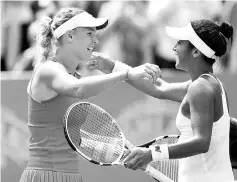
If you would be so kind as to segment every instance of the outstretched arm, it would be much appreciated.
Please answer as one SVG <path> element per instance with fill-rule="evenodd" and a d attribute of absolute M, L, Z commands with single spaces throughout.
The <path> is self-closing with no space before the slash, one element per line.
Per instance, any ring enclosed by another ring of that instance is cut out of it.
<path fill-rule="evenodd" d="M 153 97 L 161 99 L 166 99 L 178 102 L 182 101 L 187 92 L 188 86 L 190 85 L 191 81 L 191 80 L 185 82 L 175 83 L 169 83 L 160 78 L 156 79 L 158 75 L 154 75 L 152 76 L 156 78 L 155 79 L 154 83 L 150 82 L 145 79 L 129 79 L 128 83 L 137 89 Z M 113 59 L 106 55 L 99 53 L 93 53 L 92 59 L 88 62 L 88 68 L 91 69 L 98 69 L 103 72 L 106 73 L 117 72 L 115 71 L 124 69 L 130 68 L 132 68 L 127 65 L 118 61 L 114 61 Z M 153 66 L 157 66 L 158 65 L 149 64 L 149 66 L 151 70 Z M 147 66 L 145 63 L 143 66 Z"/>
<path fill-rule="evenodd" d="M 167 145 L 159 145 L 155 147 L 155 150 L 145 148 L 135 147 L 123 162 L 126 164 L 125 166 L 132 169 L 137 169 L 147 164 L 152 160 L 160 160 L 171 159 L 184 158 L 207 152 L 209 149 L 211 138 L 212 129 L 214 114 L 214 94 L 211 87 L 204 81 L 200 82 L 192 83 L 189 88 L 187 95 L 187 101 L 189 105 L 190 109 L 190 115 L 191 125 L 193 133 L 193 136 L 187 139 L 180 141 L 179 143 Z"/>
<path fill-rule="evenodd" d="M 56 62 L 49 61 L 42 65 L 37 73 L 39 83 L 43 85 L 50 90 L 62 95 L 64 95 L 81 99 L 86 99 L 92 97 L 101 93 L 121 82 L 131 78 L 132 79 L 142 79 L 144 78 L 150 81 L 152 80 L 152 76 L 146 72 L 149 71 L 143 68 L 144 67 L 138 68 L 133 68 L 129 70 L 127 69 L 112 73 L 104 75 L 98 75 L 86 77 L 78 79 L 71 75 L 67 72 L 64 66 Z M 54 67 L 54 69 L 51 68 Z"/>

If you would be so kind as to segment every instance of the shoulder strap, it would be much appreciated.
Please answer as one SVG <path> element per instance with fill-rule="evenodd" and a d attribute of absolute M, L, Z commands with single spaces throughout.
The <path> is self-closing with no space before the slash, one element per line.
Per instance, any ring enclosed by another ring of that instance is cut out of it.
<path fill-rule="evenodd" d="M 40 101 L 39 101 L 34 98 L 32 92 L 33 94 L 32 88 L 32 84 L 35 73 L 38 67 L 36 68 L 35 68 L 32 74 L 32 76 L 29 82 L 27 92 L 28 90 L 28 93 L 32 99 L 40 103 L 42 102 Z"/>
<path fill-rule="evenodd" d="M 207 73 L 203 74 L 200 76 L 200 77 L 204 75 L 207 75 L 212 77 L 213 78 L 219 83 L 221 90 L 222 99 L 223 111 L 224 114 L 229 114 L 228 109 L 227 103 L 227 99 L 224 87 L 220 80 L 214 76 L 210 74 L 205 74 Z"/>

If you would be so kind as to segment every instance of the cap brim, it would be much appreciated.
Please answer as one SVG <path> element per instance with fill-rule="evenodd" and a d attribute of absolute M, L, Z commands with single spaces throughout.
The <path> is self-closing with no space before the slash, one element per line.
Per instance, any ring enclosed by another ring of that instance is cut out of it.
<path fill-rule="evenodd" d="M 90 20 L 90 21 L 86 23 L 82 26 L 80 27 L 94 27 L 98 30 L 105 28 L 108 24 L 108 19 L 106 18 L 94 18 Z"/>
<path fill-rule="evenodd" d="M 105 28 L 108 24 L 109 20 L 106 18 L 97 18 L 98 22 L 98 25 L 96 27 L 97 30 L 100 30 Z"/>
<path fill-rule="evenodd" d="M 167 26 L 166 28 L 166 32 L 168 36 L 174 39 L 179 40 L 189 40 L 188 34 L 187 27 L 177 28 L 175 27 L 171 27 Z"/>

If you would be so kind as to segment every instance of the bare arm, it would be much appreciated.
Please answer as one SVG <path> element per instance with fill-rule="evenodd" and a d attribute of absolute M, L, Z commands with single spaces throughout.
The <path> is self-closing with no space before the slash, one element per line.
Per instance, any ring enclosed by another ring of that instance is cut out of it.
<path fill-rule="evenodd" d="M 149 95 L 159 99 L 164 99 L 180 102 L 182 101 L 187 92 L 188 86 L 190 85 L 191 81 L 191 80 L 185 82 L 175 83 L 169 83 L 165 81 L 160 78 L 159 77 L 153 85 L 152 83 L 145 80 L 131 80 L 127 81 L 128 83 L 137 89 Z"/>
<path fill-rule="evenodd" d="M 142 65 L 140 65 L 150 69 L 149 70 L 148 72 L 152 75 L 154 80 L 157 80 L 153 83 L 151 82 L 146 79 L 130 79 L 126 82 L 128 83 L 137 89 L 153 97 L 160 99 L 166 99 L 174 101 L 181 102 L 186 94 L 189 86 L 191 82 L 191 80 L 185 82 L 175 83 L 169 83 L 160 78 L 160 70 L 158 66 L 153 64 L 146 63 Z M 116 61 L 116 66 L 114 62 L 110 60 L 110 64 L 114 63 L 113 68 L 115 67 L 116 70 L 127 69 L 132 68 L 127 65 L 123 63 L 117 63 Z"/>
<path fill-rule="evenodd" d="M 126 71 L 108 74 L 106 75 L 99 75 L 87 77 L 80 79 L 78 79 L 71 75 L 67 73 L 64 67 L 58 63 L 50 62 L 49 63 L 45 63 L 44 67 L 41 68 L 41 72 L 39 78 L 40 78 L 40 82 L 45 84 L 48 88 L 60 94 L 78 98 L 83 99 L 85 99 L 96 95 L 121 82 L 125 80 Z M 54 67 L 54 69 L 51 68 Z"/>
<path fill-rule="evenodd" d="M 169 83 L 159 78 L 159 79 L 156 80 L 155 84 L 153 84 L 149 81 L 144 79 L 129 79 L 128 83 L 137 89 L 153 97 L 161 99 L 166 99 L 174 101 L 181 102 L 186 94 L 187 92 L 188 87 L 191 82 L 191 80 L 185 82 L 175 83 Z M 117 70 L 124 70 L 132 67 L 118 61 L 114 61 L 113 59 L 108 56 L 101 53 L 93 52 L 93 55 L 91 59 L 87 64 L 89 69 L 93 70 L 94 69 L 98 69 L 103 72 L 106 73 L 110 73 L 114 70 L 114 66 L 115 68 Z M 142 66 L 147 66 L 151 70 L 152 70 L 157 73 L 157 65 L 150 64 L 145 64 Z"/>
<path fill-rule="evenodd" d="M 212 127 L 214 119 L 214 95 L 211 87 L 206 80 L 202 79 L 197 81 L 191 85 L 188 90 L 187 97 L 190 108 L 191 125 L 193 132 L 194 136 L 193 137 L 182 142 L 177 144 L 169 145 L 169 155 L 171 159 L 178 158 L 182 158 L 191 156 L 206 152 L 209 150 L 210 140 L 211 142 Z"/>

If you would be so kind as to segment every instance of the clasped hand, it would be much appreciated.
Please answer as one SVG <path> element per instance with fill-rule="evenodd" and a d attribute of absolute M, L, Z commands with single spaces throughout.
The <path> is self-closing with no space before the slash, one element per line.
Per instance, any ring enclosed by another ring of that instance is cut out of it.
<path fill-rule="evenodd" d="M 130 153 L 125 154 L 124 158 L 125 158 L 122 163 L 123 163 L 125 167 L 130 169 L 135 170 L 139 169 L 144 170 L 146 169 L 146 165 L 150 163 L 152 161 L 152 157 L 151 150 L 148 148 L 138 147 L 134 147 L 131 151 Z"/>

